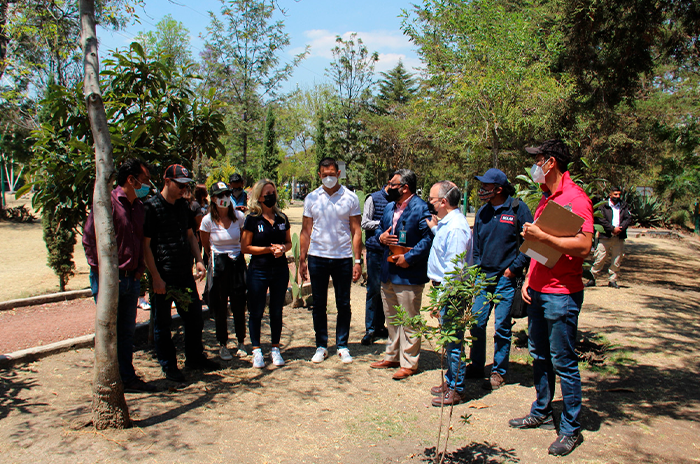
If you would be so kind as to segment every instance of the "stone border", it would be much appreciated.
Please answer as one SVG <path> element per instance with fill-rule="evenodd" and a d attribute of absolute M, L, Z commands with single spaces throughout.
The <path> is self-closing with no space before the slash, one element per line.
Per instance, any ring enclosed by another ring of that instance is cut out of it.
<path fill-rule="evenodd" d="M 32 362 L 51 355 L 75 349 L 94 347 L 94 341 L 95 333 L 61 341 L 46 345 L 26 349 L 6 354 L 0 354 L 0 369 L 7 369 L 12 367 L 17 364 L 24 364 Z M 136 333 L 142 336 L 141 332 L 148 331 L 149 322 L 143 322 L 136 325 Z M 311 286 L 309 282 L 302 285 L 302 296 L 311 294 Z M 172 324 L 175 328 L 181 325 L 181 317 L 177 314 L 172 317 Z M 285 298 L 285 305 L 292 303 L 292 295 L 291 288 L 288 288 Z M 205 307 L 203 314 L 203 318 L 210 318 L 210 313 L 209 308 Z M 91 295 L 91 291 L 87 290 Z"/>
<path fill-rule="evenodd" d="M 91 289 L 84 289 L 82 290 L 78 290 L 56 293 L 20 299 L 11 300 L 0 302 L 0 310 L 9 310 L 20 307 L 38 305 L 81 298 L 93 297 Z"/>

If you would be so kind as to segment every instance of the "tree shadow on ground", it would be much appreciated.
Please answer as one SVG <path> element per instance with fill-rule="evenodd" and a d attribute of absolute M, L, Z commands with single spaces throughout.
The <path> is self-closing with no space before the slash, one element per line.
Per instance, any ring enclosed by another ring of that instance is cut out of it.
<path fill-rule="evenodd" d="M 478 464 L 499 464 L 507 462 L 512 463 L 517 463 L 521 461 L 516 455 L 514 449 L 506 449 L 485 441 L 486 442 L 480 443 L 475 442 L 451 452 L 447 452 L 443 462 L 449 464 L 459 464 L 463 463 Z M 436 456 L 435 446 L 424 450 L 422 458 L 422 462 L 435 462 Z"/>
<path fill-rule="evenodd" d="M 687 248 L 687 255 L 682 255 L 674 250 L 664 247 L 662 242 L 658 244 L 638 243 L 627 241 L 620 280 L 624 282 L 634 278 L 635 283 L 644 286 L 653 286 L 669 288 L 681 291 L 698 291 L 698 285 L 679 283 L 687 281 L 689 277 L 697 274 L 697 264 L 700 259 L 700 252 L 697 246 L 691 246 Z M 688 245 L 696 245 L 692 242 L 688 241 Z"/>
<path fill-rule="evenodd" d="M 20 373 L 26 373 L 31 371 L 25 367 L 16 367 L 11 369 L 6 369 L 0 370 L 0 421 L 8 416 L 11 411 L 17 411 L 24 414 L 32 414 L 31 408 L 35 406 L 45 406 L 45 403 L 33 403 L 21 397 L 23 393 L 39 385 L 37 380 Z"/>

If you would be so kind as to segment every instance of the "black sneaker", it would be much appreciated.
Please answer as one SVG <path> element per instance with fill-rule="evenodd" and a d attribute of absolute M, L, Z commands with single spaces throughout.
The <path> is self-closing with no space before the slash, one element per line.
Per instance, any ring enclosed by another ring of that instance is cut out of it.
<path fill-rule="evenodd" d="M 585 288 L 591 287 L 595 287 L 596 285 L 595 279 L 589 279 L 584 285 Z"/>
<path fill-rule="evenodd" d="M 375 338 L 380 339 L 384 339 L 388 338 L 388 329 L 383 327 L 380 329 L 375 331 Z"/>
<path fill-rule="evenodd" d="M 621 287 L 615 281 L 611 281 L 608 283 L 608 287 L 615 288 L 615 289 L 619 289 Z"/>
<path fill-rule="evenodd" d="M 580 444 L 583 440 L 582 435 L 578 434 L 571 436 L 559 434 L 557 438 L 550 446 L 548 450 L 549 454 L 557 456 L 563 456 L 568 454 L 572 452 L 574 448 Z"/>
<path fill-rule="evenodd" d="M 185 360 L 185 367 L 190 369 L 208 371 L 213 371 L 221 369 L 221 367 L 218 363 L 203 356 L 195 361 Z"/>
<path fill-rule="evenodd" d="M 124 391 L 127 393 L 157 392 L 160 391 L 159 388 L 151 384 L 144 382 L 141 378 L 136 377 L 136 378 L 124 384 Z"/>
<path fill-rule="evenodd" d="M 366 346 L 372 345 L 375 339 L 375 335 L 374 332 L 367 332 L 361 341 L 361 345 Z"/>
<path fill-rule="evenodd" d="M 522 429 L 525 428 L 540 428 L 548 430 L 554 430 L 555 426 L 551 415 L 548 415 L 543 417 L 539 417 L 531 415 L 520 418 L 512 419 L 509 422 L 510 427 Z"/>
<path fill-rule="evenodd" d="M 185 382 L 186 380 L 185 376 L 182 373 L 176 366 L 173 366 L 168 368 L 164 368 L 163 371 L 165 373 L 166 379 L 176 382 Z"/>

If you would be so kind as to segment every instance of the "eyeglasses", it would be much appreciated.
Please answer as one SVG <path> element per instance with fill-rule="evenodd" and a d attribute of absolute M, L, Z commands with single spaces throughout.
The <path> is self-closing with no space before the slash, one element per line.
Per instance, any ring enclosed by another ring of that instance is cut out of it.
<path fill-rule="evenodd" d="M 400 183 L 389 183 L 388 185 L 392 188 L 400 187 L 401 186 L 406 184 Z"/>
<path fill-rule="evenodd" d="M 182 183 L 169 179 L 172 181 L 170 182 L 174 184 L 181 190 L 182 190 L 190 186 L 186 183 Z"/>

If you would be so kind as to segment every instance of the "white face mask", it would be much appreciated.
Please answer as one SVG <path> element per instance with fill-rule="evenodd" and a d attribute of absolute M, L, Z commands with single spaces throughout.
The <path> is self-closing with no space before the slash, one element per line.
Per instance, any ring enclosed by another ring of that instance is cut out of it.
<path fill-rule="evenodd" d="M 231 198 L 227 196 L 226 196 L 222 198 L 216 198 L 215 200 L 215 204 L 220 207 L 223 208 L 227 208 L 230 206 L 231 202 Z"/>
<path fill-rule="evenodd" d="M 330 189 L 334 188 L 336 185 L 338 180 L 337 177 L 333 176 L 327 176 L 322 179 L 323 184 L 326 188 Z"/>
<path fill-rule="evenodd" d="M 549 171 L 548 169 L 547 173 L 544 173 L 542 167 L 538 165 L 536 163 L 532 166 L 531 171 L 531 176 L 533 180 L 537 183 L 541 184 L 545 183 L 545 179 L 546 175 Z"/>

